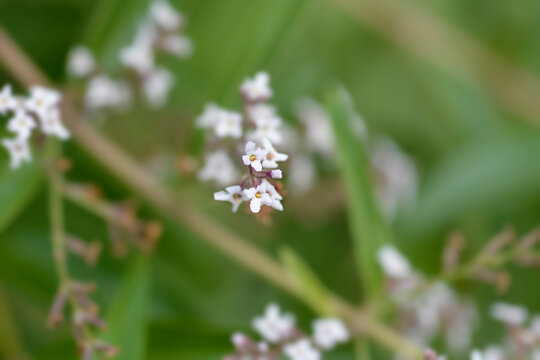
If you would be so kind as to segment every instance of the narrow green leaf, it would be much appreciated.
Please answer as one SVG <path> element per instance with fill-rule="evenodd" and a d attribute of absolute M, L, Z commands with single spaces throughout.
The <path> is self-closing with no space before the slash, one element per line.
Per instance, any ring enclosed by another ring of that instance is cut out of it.
<path fill-rule="evenodd" d="M 28 204 L 37 194 L 43 179 L 42 172 L 40 168 L 35 163 L 27 164 L 16 170 L 5 169 L 4 173 L 0 177 L 0 233 L 4 231 L 7 226 L 23 211 Z"/>
<path fill-rule="evenodd" d="M 299 284 L 302 288 L 302 294 L 305 300 L 311 307 L 314 311 L 320 315 L 331 315 L 330 303 L 327 296 L 328 292 L 323 284 L 319 280 L 315 274 L 303 260 L 291 249 L 285 246 L 281 251 L 281 258 L 282 262 L 289 272 Z"/>
<path fill-rule="evenodd" d="M 120 351 L 119 355 L 114 359 L 119 360 L 145 360 L 147 329 L 148 313 L 150 294 L 150 260 L 143 255 L 137 255 L 133 260 L 114 299 L 109 311 L 107 319 L 108 327 L 104 334 L 104 339 L 113 345 L 118 347 Z"/>
<path fill-rule="evenodd" d="M 349 224 L 353 238 L 353 247 L 357 265 L 364 288 L 365 296 L 368 297 L 379 289 L 382 277 L 379 266 L 376 262 L 376 252 L 381 245 L 389 240 L 390 235 L 387 226 L 380 213 L 374 197 L 370 169 L 364 144 L 353 127 L 354 112 L 350 98 L 343 88 L 337 88 L 327 94 L 326 100 L 327 108 L 332 121 L 340 165 L 341 176 L 345 186 L 348 209 Z"/>

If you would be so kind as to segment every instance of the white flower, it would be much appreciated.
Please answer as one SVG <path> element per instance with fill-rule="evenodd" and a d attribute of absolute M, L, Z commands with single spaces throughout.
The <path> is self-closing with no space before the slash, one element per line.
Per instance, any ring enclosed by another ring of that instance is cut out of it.
<path fill-rule="evenodd" d="M 250 210 L 254 213 L 259 213 L 260 209 L 262 205 L 274 206 L 274 199 L 270 193 L 268 193 L 269 189 L 268 187 L 269 183 L 264 181 L 256 187 L 252 187 L 244 190 L 246 197 L 250 200 Z"/>
<path fill-rule="evenodd" d="M 500 302 L 497 302 L 492 305 L 490 309 L 490 313 L 492 317 L 496 320 L 500 321 L 508 325 L 512 325 L 517 326 L 522 325 L 526 320 L 528 316 L 528 311 L 523 307 Z"/>
<path fill-rule="evenodd" d="M 217 121 L 215 125 L 215 133 L 217 137 L 223 138 L 229 136 L 237 139 L 242 136 L 242 116 L 238 113 L 225 110 L 222 109 L 219 114 Z"/>
<path fill-rule="evenodd" d="M 218 122 L 220 120 L 223 109 L 212 103 L 208 103 L 210 104 L 206 104 L 202 114 L 196 119 L 196 125 L 201 128 L 213 128 Z"/>
<path fill-rule="evenodd" d="M 36 126 L 35 122 L 32 117 L 28 115 L 24 109 L 20 108 L 15 112 L 15 116 L 8 121 L 7 128 L 8 130 L 17 134 L 19 138 L 28 139 L 31 135 L 32 131 Z"/>
<path fill-rule="evenodd" d="M 69 51 L 68 58 L 67 68 L 68 74 L 74 77 L 84 77 L 92 74 L 92 73 L 96 68 L 96 64 L 93 55 L 89 49 L 83 46 L 78 45 Z"/>
<path fill-rule="evenodd" d="M 154 67 L 154 55 L 152 47 L 147 43 L 142 41 L 138 41 L 124 48 L 120 52 L 119 59 L 122 65 L 129 68 L 133 69 L 142 76 L 150 72 Z"/>
<path fill-rule="evenodd" d="M 160 68 L 153 71 L 145 78 L 143 86 L 143 90 L 146 97 L 148 101 L 152 107 L 157 108 L 163 106 L 166 102 L 168 98 L 169 93 L 175 81 L 174 76 L 167 69 Z"/>
<path fill-rule="evenodd" d="M 281 179 L 283 177 L 282 170 L 276 169 L 278 170 L 271 170 L 270 173 L 270 177 L 273 179 Z"/>
<path fill-rule="evenodd" d="M 264 138 L 262 142 L 266 154 L 262 163 L 262 167 L 270 169 L 277 168 L 278 166 L 277 162 L 286 161 L 288 158 L 288 154 L 278 153 L 272 145 L 272 144 L 268 139 Z"/>
<path fill-rule="evenodd" d="M 272 203 L 271 206 L 275 209 L 281 211 L 283 211 L 283 206 L 280 201 L 284 199 L 283 198 L 275 188 L 272 184 L 265 179 L 263 179 L 261 184 L 264 184 L 266 188 L 266 192 L 270 195 L 272 199 Z"/>
<path fill-rule="evenodd" d="M 61 96 L 59 92 L 42 87 L 38 86 L 30 87 L 30 97 L 25 104 L 27 109 L 37 114 L 40 118 L 44 118 L 51 109 L 58 105 L 61 98 Z"/>
<path fill-rule="evenodd" d="M 112 108 L 122 108 L 128 105 L 131 99 L 131 93 L 129 87 L 126 83 L 120 81 L 116 81 L 104 75 L 103 75 L 92 78 L 89 82 L 88 81 L 85 96 L 85 104 L 89 109 Z"/>
<path fill-rule="evenodd" d="M 185 58 L 190 56 L 193 52 L 193 46 L 192 42 L 189 37 L 182 35 L 169 35 L 163 39 L 162 45 L 164 50 L 180 58 Z"/>
<path fill-rule="evenodd" d="M 41 127 L 43 132 L 48 135 L 53 135 L 59 138 L 64 140 L 69 138 L 70 134 L 63 124 L 60 118 L 60 113 L 58 109 L 52 109 L 46 114 L 44 118 L 40 118 Z"/>
<path fill-rule="evenodd" d="M 268 139 L 273 143 L 277 144 L 281 143 L 283 137 L 279 129 L 282 124 L 281 118 L 276 115 L 275 107 L 264 104 L 258 104 L 248 108 L 248 115 L 255 124 L 256 128 L 252 135 L 253 139 L 261 141 L 264 137 Z"/>
<path fill-rule="evenodd" d="M 284 348 L 284 353 L 293 360 L 320 360 L 321 356 L 320 352 L 314 348 L 308 339 L 300 339 L 294 343 L 286 345 Z"/>
<path fill-rule="evenodd" d="M 173 30 L 177 29 L 182 25 L 183 21 L 182 15 L 171 6 L 167 1 L 161 0 L 157 0 L 152 3 L 150 9 L 150 13 L 153 19 L 158 26 L 165 30 Z"/>
<path fill-rule="evenodd" d="M 530 327 L 532 331 L 536 333 L 536 335 L 540 337 L 540 315 L 536 315 L 532 318 L 531 322 L 531 326 Z"/>
<path fill-rule="evenodd" d="M 198 172 L 198 178 L 203 181 L 215 181 L 218 185 L 223 186 L 234 183 L 237 178 L 236 168 L 228 155 L 223 150 L 219 150 L 206 156 L 205 161 L 205 166 Z"/>
<path fill-rule="evenodd" d="M 263 316 L 257 317 L 253 320 L 253 327 L 261 336 L 271 343 L 276 343 L 287 338 L 291 333 L 295 324 L 295 318 L 290 314 L 281 314 L 279 306 L 275 304 L 269 304 L 266 308 Z"/>
<path fill-rule="evenodd" d="M 225 191 L 221 191 L 214 193 L 214 199 L 220 201 L 227 201 L 231 202 L 233 206 L 232 209 L 233 212 L 236 212 L 241 204 L 243 202 L 248 200 L 242 189 L 238 184 L 234 186 L 230 186 L 225 189 Z"/>
<path fill-rule="evenodd" d="M 482 354 L 479 350 L 474 350 L 471 352 L 470 359 L 471 360 L 484 360 L 484 358 Z"/>
<path fill-rule="evenodd" d="M 388 138 L 381 138 L 375 142 L 370 155 L 370 161 L 375 172 L 376 181 L 376 193 L 381 209 L 386 216 L 393 217 L 401 205 L 406 204 L 414 200 L 417 190 L 418 182 L 418 178 L 415 166 L 411 159 L 401 150 L 397 144 Z"/>
<path fill-rule="evenodd" d="M 345 342 L 349 340 L 349 334 L 347 328 L 341 320 L 334 318 L 325 318 L 323 319 L 318 319 L 313 323 L 313 327 L 314 333 L 313 338 L 315 343 L 322 348 L 328 350 L 334 348 L 337 344 Z"/>
<path fill-rule="evenodd" d="M 499 346 L 491 345 L 484 349 L 482 359 L 485 360 L 504 360 L 505 358 L 504 351 Z"/>
<path fill-rule="evenodd" d="M 18 105 L 17 101 L 12 95 L 12 90 L 11 85 L 5 85 L 0 92 L 0 114 L 6 114 L 8 110 L 9 111 L 14 111 L 17 109 Z"/>
<path fill-rule="evenodd" d="M 8 151 L 10 155 L 10 166 L 13 170 L 17 168 L 24 162 L 31 162 L 32 158 L 29 145 L 26 139 L 18 137 L 13 139 L 3 139 L 2 144 Z"/>
<path fill-rule="evenodd" d="M 305 128 L 305 135 L 306 145 L 310 151 L 317 152 L 325 156 L 330 157 L 334 155 L 335 151 L 335 145 L 333 131 L 331 125 L 331 121 L 323 108 L 315 101 L 311 99 L 302 99 L 297 105 L 297 110 L 298 116 Z"/>
<path fill-rule="evenodd" d="M 256 147 L 255 143 L 250 141 L 246 144 L 245 149 L 245 155 L 242 156 L 243 163 L 247 166 L 251 166 L 255 171 L 262 171 L 262 160 L 266 157 L 266 153 L 263 149 Z"/>
<path fill-rule="evenodd" d="M 253 102 L 263 101 L 267 100 L 272 97 L 273 93 L 271 88 L 269 86 L 270 78 L 267 72 L 259 72 L 251 79 L 247 79 L 242 83 L 241 88 L 241 92 L 246 99 Z"/>
<path fill-rule="evenodd" d="M 390 245 L 385 245 L 378 250 L 377 257 L 378 261 L 382 268 L 385 274 L 391 277 L 402 279 L 407 277 L 411 275 L 411 267 L 409 263 L 405 257 L 394 247 Z"/>

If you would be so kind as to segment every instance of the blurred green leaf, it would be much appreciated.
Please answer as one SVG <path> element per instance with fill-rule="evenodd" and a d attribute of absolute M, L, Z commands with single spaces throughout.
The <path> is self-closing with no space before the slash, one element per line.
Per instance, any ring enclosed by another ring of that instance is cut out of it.
<path fill-rule="evenodd" d="M 23 166 L 16 170 L 11 170 L 6 168 L 0 179 L 0 233 L 4 231 L 7 226 L 23 211 L 28 204 L 37 194 L 43 179 L 42 172 L 37 163 L 32 163 Z"/>
<path fill-rule="evenodd" d="M 288 271 L 301 286 L 303 296 L 306 302 L 310 304 L 314 311 L 320 315 L 329 315 L 331 310 L 327 295 L 328 292 L 324 285 L 321 283 L 316 275 L 304 261 L 304 260 L 291 249 L 285 246 L 281 251 L 281 260 Z"/>
<path fill-rule="evenodd" d="M 412 211 L 406 213 L 398 220 L 397 227 L 405 239 L 417 239 L 451 224 L 460 218 L 476 211 L 491 212 L 495 213 L 540 195 L 540 163 L 537 158 L 540 151 L 540 135 L 536 132 L 506 129 L 505 131 L 480 141 L 476 139 L 455 150 L 430 173 L 420 194 L 416 208 Z"/>
<path fill-rule="evenodd" d="M 378 290 L 382 279 L 380 269 L 375 260 L 377 250 L 381 245 L 389 240 L 389 231 L 379 211 L 374 198 L 370 172 L 364 144 L 353 127 L 354 112 L 350 98 L 344 89 L 337 88 L 327 94 L 326 100 L 328 111 L 332 121 L 340 164 L 341 176 L 345 185 L 350 227 L 352 232 L 354 249 L 357 265 L 367 296 Z"/>
<path fill-rule="evenodd" d="M 113 345 L 119 347 L 121 353 L 114 359 L 123 360 L 144 360 L 146 351 L 147 326 L 150 295 L 150 260 L 146 256 L 138 254 L 132 261 L 129 268 L 108 312 L 107 320 L 108 328 L 104 334 L 104 338 Z"/>

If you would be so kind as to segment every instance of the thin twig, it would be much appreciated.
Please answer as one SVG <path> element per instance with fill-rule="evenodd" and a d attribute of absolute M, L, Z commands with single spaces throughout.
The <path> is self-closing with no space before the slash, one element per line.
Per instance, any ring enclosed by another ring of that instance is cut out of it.
<path fill-rule="evenodd" d="M 165 216 L 174 219 L 229 257 L 249 270 L 299 299 L 303 298 L 300 286 L 278 262 L 258 248 L 197 210 L 195 206 L 178 195 L 164 188 L 149 172 L 142 168 L 129 156 L 81 120 L 80 114 L 70 105 L 69 100 L 63 102 L 62 108 L 65 122 L 77 142 L 104 167 L 144 200 Z M 406 340 L 390 328 L 335 295 L 331 293 L 329 297 L 336 315 L 345 319 L 361 330 L 360 334 L 369 336 L 381 344 L 410 359 L 423 359 L 423 351 Z M 38 69 L 0 26 L 0 60 L 11 74 L 23 84 L 27 86 L 40 84 L 46 86 L 51 86 L 50 82 Z"/>

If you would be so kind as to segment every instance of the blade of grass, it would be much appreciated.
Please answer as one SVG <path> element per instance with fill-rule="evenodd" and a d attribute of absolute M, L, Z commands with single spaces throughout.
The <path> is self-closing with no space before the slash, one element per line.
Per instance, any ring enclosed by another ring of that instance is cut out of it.
<path fill-rule="evenodd" d="M 118 347 L 121 351 L 115 359 L 120 360 L 141 360 L 145 359 L 146 348 L 147 328 L 148 311 L 150 295 L 150 262 L 148 258 L 142 255 L 137 255 L 132 261 L 129 268 L 110 308 L 107 318 L 108 328 L 104 334 L 104 338 L 113 345 Z"/>
<path fill-rule="evenodd" d="M 364 287 L 364 296 L 368 297 L 376 292 L 380 288 L 381 278 L 380 269 L 375 260 L 377 250 L 384 243 L 388 241 L 390 236 L 389 231 L 381 215 L 374 198 L 368 161 L 364 145 L 359 137 L 355 135 L 355 131 L 352 126 L 352 119 L 354 114 L 350 100 L 344 89 L 338 88 L 327 94 L 326 101 L 328 112 L 331 118 L 335 135 L 336 147 L 339 156 L 341 176 L 346 189 L 349 221 L 349 225 L 353 238 L 354 253 L 360 277 Z"/>
<path fill-rule="evenodd" d="M 38 193 L 42 183 L 43 178 L 42 173 L 36 164 L 32 163 L 24 166 L 14 171 L 7 169 L 4 174 L 0 178 L 0 233 L 2 233 L 5 229 L 25 208 L 28 204 Z"/>
<path fill-rule="evenodd" d="M 304 299 L 311 307 L 314 311 L 320 315 L 330 315 L 331 311 L 330 307 L 331 304 L 327 295 L 328 291 L 327 290 L 314 273 L 300 256 L 290 248 L 285 247 L 281 251 L 281 260 L 287 270 L 298 283 L 302 289 L 302 295 Z"/>

